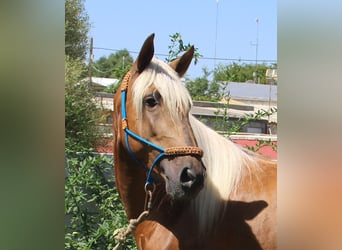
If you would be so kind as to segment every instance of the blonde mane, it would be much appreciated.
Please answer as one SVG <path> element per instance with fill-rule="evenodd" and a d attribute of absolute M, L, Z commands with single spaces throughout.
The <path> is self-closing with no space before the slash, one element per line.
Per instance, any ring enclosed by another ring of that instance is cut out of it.
<path fill-rule="evenodd" d="M 191 202 L 193 210 L 198 219 L 198 225 L 199 233 L 203 234 L 212 229 L 221 216 L 224 212 L 223 204 L 228 201 L 230 197 L 238 187 L 241 180 L 244 174 L 249 172 L 249 168 L 258 165 L 253 156 L 242 149 L 231 141 L 211 129 L 190 115 L 190 123 L 198 145 L 205 152 L 202 161 L 206 168 L 206 181 L 204 187 L 196 198 Z M 175 117 L 188 113 L 192 104 L 191 97 L 175 71 L 167 64 L 155 58 L 154 57 L 149 65 L 139 76 L 136 80 L 133 87 L 133 94 L 134 104 L 138 114 L 142 114 L 142 99 L 145 95 L 147 89 L 153 85 L 159 92 L 162 97 L 164 104 L 168 109 L 171 117 Z"/>
<path fill-rule="evenodd" d="M 239 146 L 216 132 L 202 123 L 192 116 L 190 116 L 190 123 L 199 147 L 205 152 L 202 160 L 207 172 L 205 186 L 199 194 L 192 202 L 194 211 L 197 215 L 200 234 L 203 234 L 210 230 L 220 219 L 222 214 L 224 214 L 225 204 L 238 188 L 241 183 L 241 179 L 245 174 L 249 174 L 250 167 L 256 167 L 257 163 L 253 155 L 248 153 Z"/>
<path fill-rule="evenodd" d="M 138 77 L 135 81 L 133 87 L 133 95 L 134 105 L 136 109 L 138 114 L 141 115 L 142 113 L 143 104 L 142 99 L 146 94 L 147 89 L 152 86 L 156 88 L 161 96 L 164 103 L 169 111 L 171 118 L 181 117 L 188 113 L 192 105 L 192 101 L 190 95 L 177 74 L 169 65 L 158 59 L 153 58 L 149 65 Z"/>

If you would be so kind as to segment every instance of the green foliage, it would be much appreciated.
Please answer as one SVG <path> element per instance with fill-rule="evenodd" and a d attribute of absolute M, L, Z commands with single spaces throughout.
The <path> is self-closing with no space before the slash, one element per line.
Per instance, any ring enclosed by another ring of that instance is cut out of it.
<path fill-rule="evenodd" d="M 215 129 L 222 131 L 226 135 L 231 135 L 242 131 L 244 127 L 248 125 L 252 121 L 258 120 L 269 117 L 277 112 L 277 108 L 271 108 L 269 111 L 261 109 L 251 114 L 247 114 L 241 118 L 237 120 L 229 120 L 229 104 L 221 104 L 215 113 L 217 116 L 215 122 L 214 120 L 215 125 Z M 245 146 L 250 150 L 255 152 L 259 151 L 262 147 L 269 146 L 275 151 L 277 150 L 277 144 L 270 140 L 258 140 L 256 145 L 252 146 Z"/>
<path fill-rule="evenodd" d="M 208 95 L 209 95 L 211 100 L 214 101 L 216 101 L 220 99 L 222 97 L 219 94 L 220 90 L 222 87 L 222 83 L 218 83 L 217 81 L 212 81 L 209 86 L 208 89 Z"/>
<path fill-rule="evenodd" d="M 186 80 L 186 87 L 188 90 L 193 100 L 202 101 L 217 101 L 222 99 L 224 97 L 219 93 L 223 92 L 226 88 L 227 83 L 225 82 L 220 82 L 214 81 L 210 82 L 209 79 L 208 79 L 211 73 L 208 69 L 204 67 L 202 70 L 203 70 L 203 75 L 204 76 L 195 78 L 195 80 L 187 79 Z"/>
<path fill-rule="evenodd" d="M 252 146 L 246 146 L 246 148 L 254 152 L 258 152 L 261 148 L 268 146 L 270 146 L 271 147 L 273 151 L 277 151 L 277 144 L 269 139 L 267 140 L 258 140 L 256 145 Z"/>
<path fill-rule="evenodd" d="M 66 86 L 68 86 L 74 84 L 83 78 L 85 74 L 87 71 L 87 69 L 81 59 L 74 59 L 67 55 L 66 54 L 65 61 L 65 82 Z"/>
<path fill-rule="evenodd" d="M 229 112 L 228 114 L 229 106 L 230 95 L 229 91 L 226 95 L 226 89 L 228 85 L 228 83 L 226 82 L 222 82 L 224 83 L 218 84 L 218 91 L 217 93 L 219 101 L 223 99 L 227 101 L 223 103 L 224 102 L 217 103 L 217 109 L 214 113 L 216 116 L 214 123 L 214 126 L 215 130 L 223 131 L 227 131 L 228 135 L 231 128 L 227 125 L 229 125 Z"/>
<path fill-rule="evenodd" d="M 101 114 L 99 109 L 95 103 L 94 96 L 87 81 L 80 81 L 85 70 L 84 66 L 80 60 L 74 60 L 67 56 L 66 55 L 65 72 L 65 137 L 66 147 L 70 149 L 81 150 L 84 148 L 88 148 L 95 147 L 96 139 L 99 137 L 97 128 L 97 124 Z"/>
<path fill-rule="evenodd" d="M 170 62 L 178 58 L 182 52 L 184 52 L 188 50 L 192 45 L 189 43 L 185 45 L 182 39 L 182 37 L 180 33 L 175 33 L 172 35 L 170 35 L 171 40 L 171 44 L 167 47 L 169 48 L 168 56 L 165 60 L 168 62 Z M 199 58 L 203 56 L 198 52 L 198 48 L 195 48 L 194 57 L 194 61 L 195 65 L 197 63 Z"/>
<path fill-rule="evenodd" d="M 89 153 L 76 154 L 67 150 L 66 172 L 65 183 L 65 213 L 66 217 L 65 236 L 65 249 L 112 249 L 118 243 L 114 238 L 114 232 L 127 224 L 127 219 L 114 183 L 113 168 L 113 158 L 111 157 L 98 155 L 96 156 Z M 123 245 L 121 249 L 136 249 L 135 242 L 131 236 Z"/>
<path fill-rule="evenodd" d="M 113 235 L 114 231 L 127 224 L 127 219 L 114 184 L 114 180 L 112 168 L 113 164 L 112 160 L 102 156 L 95 156 L 90 153 L 96 145 L 96 142 L 99 137 L 98 131 L 96 127 L 100 114 L 95 102 L 93 92 L 89 89 L 87 81 L 81 82 L 82 75 L 86 70 L 83 64 L 80 60 L 72 60 L 67 55 L 65 66 L 65 125 L 66 165 L 65 192 L 65 215 L 66 219 L 65 236 L 65 249 L 112 249 L 116 242 Z M 121 249 L 136 249 L 132 236 L 126 242 Z"/>
<path fill-rule="evenodd" d="M 203 78 L 197 78 L 194 80 L 189 82 L 188 81 L 186 86 L 193 100 L 210 100 L 210 97 L 207 95 L 206 94 L 208 86 L 208 82 L 207 79 Z"/>
<path fill-rule="evenodd" d="M 193 100 L 207 100 L 207 98 L 209 98 L 207 94 L 208 90 L 209 83 L 208 76 L 210 74 L 206 68 L 204 68 L 203 71 L 204 75 L 202 77 L 198 77 L 194 80 L 191 80 L 187 79 L 186 82 L 186 87 L 188 90 Z"/>
<path fill-rule="evenodd" d="M 93 76 L 110 78 L 114 78 L 121 79 L 131 67 L 133 63 L 133 59 L 126 48 L 115 53 L 110 54 L 108 57 L 100 57 L 93 65 Z"/>
<path fill-rule="evenodd" d="M 245 116 L 238 120 L 230 123 L 229 127 L 229 131 L 228 129 L 227 132 L 229 135 L 235 133 L 240 132 L 244 126 L 246 126 L 250 121 L 257 120 L 268 117 L 276 113 L 277 113 L 277 108 L 274 107 L 269 110 L 264 110 L 262 109 L 255 112 L 251 114 L 246 114 Z"/>
<path fill-rule="evenodd" d="M 222 100 L 222 99 L 226 100 L 226 103 L 217 103 L 217 109 L 214 113 L 216 117 L 211 121 L 214 125 L 214 129 L 220 131 L 229 136 L 235 133 L 242 132 L 243 128 L 253 121 L 268 118 L 273 114 L 277 113 L 277 108 L 274 107 L 269 110 L 265 110 L 261 109 L 251 114 L 247 114 L 241 118 L 235 120 L 229 119 L 229 107 L 230 93 L 226 91 L 229 83 L 227 82 L 222 82 L 217 84 L 218 89 L 217 94 L 217 100 Z M 273 150 L 277 151 L 277 144 L 268 140 L 258 140 L 258 143 L 253 147 L 246 147 L 250 150 L 257 152 L 261 148 L 267 146 L 271 146 Z"/>
<path fill-rule="evenodd" d="M 65 54 L 69 56 L 70 58 L 84 60 L 86 56 L 88 44 L 88 40 L 87 35 L 90 27 L 89 22 L 89 16 L 85 11 L 84 4 L 84 0 L 65 0 Z"/>
<path fill-rule="evenodd" d="M 112 94 L 116 93 L 117 89 L 120 87 L 121 83 L 121 81 L 115 84 L 112 84 L 107 87 L 103 90 L 103 92 L 108 93 L 112 93 Z"/>
<path fill-rule="evenodd" d="M 223 65 L 221 64 L 216 67 L 214 71 L 214 80 L 218 81 L 239 82 L 243 82 L 252 81 L 256 80 L 256 83 L 266 84 L 266 70 L 269 68 L 274 68 L 277 66 L 275 65 L 268 66 L 264 64 L 258 64 L 256 67 L 255 64 L 242 64 L 232 63 L 234 64 L 227 65 Z M 257 81 L 254 77 L 253 72 L 257 71 Z"/>

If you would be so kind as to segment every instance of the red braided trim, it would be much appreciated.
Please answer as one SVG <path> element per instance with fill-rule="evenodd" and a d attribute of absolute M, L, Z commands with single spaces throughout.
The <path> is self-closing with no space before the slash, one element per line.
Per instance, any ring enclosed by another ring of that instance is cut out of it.
<path fill-rule="evenodd" d="M 174 147 L 166 148 L 165 151 L 165 155 L 170 156 L 177 155 L 196 155 L 200 157 L 204 156 L 203 155 L 203 150 L 197 147 L 193 146 L 183 146 L 179 147 Z"/>

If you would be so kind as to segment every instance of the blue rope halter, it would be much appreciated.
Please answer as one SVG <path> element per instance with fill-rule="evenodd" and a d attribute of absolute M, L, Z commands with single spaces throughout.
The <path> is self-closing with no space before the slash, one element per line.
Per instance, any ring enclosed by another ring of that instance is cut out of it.
<path fill-rule="evenodd" d="M 145 192 L 147 187 L 155 182 L 151 175 L 155 166 L 164 156 L 187 155 L 195 155 L 201 157 L 203 156 L 203 150 L 197 147 L 192 146 L 174 147 L 167 148 L 165 149 L 145 139 L 128 129 L 128 122 L 126 108 L 126 104 L 128 83 L 130 79 L 130 72 L 128 72 L 123 79 L 121 87 L 121 102 L 122 110 L 121 114 L 122 118 L 122 127 L 125 133 L 125 142 L 129 153 L 132 159 L 134 159 L 138 165 L 140 165 L 147 173 L 146 181 L 145 186 Z M 138 141 L 143 143 L 147 145 L 160 152 L 160 153 L 154 160 L 150 168 L 146 167 L 145 164 L 138 159 L 133 152 L 129 143 L 129 137 L 131 137 Z"/>

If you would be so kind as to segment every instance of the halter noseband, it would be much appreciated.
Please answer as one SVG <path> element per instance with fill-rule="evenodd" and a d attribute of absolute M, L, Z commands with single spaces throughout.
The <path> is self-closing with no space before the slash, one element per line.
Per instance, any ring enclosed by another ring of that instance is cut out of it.
<path fill-rule="evenodd" d="M 203 151 L 201 148 L 194 146 L 185 146 L 165 148 L 165 149 L 145 139 L 128 129 L 128 121 L 126 109 L 126 99 L 127 95 L 128 83 L 130 79 L 130 72 L 128 72 L 123 79 L 121 87 L 121 102 L 122 110 L 121 114 L 122 118 L 122 128 L 125 133 L 125 140 L 128 151 L 130 155 L 147 173 L 145 188 L 145 192 L 149 185 L 155 183 L 151 175 L 156 164 L 165 156 L 171 156 L 192 155 L 202 157 L 203 155 Z M 160 152 L 160 153 L 154 160 L 150 168 L 149 169 L 136 157 L 131 148 L 129 142 L 129 136 L 136 140 L 145 144 Z"/>

